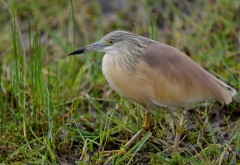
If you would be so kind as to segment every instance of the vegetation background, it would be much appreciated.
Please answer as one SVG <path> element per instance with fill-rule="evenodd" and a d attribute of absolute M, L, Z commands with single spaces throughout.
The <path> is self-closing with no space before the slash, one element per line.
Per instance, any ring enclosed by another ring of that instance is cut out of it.
<path fill-rule="evenodd" d="M 83 55 L 69 57 L 65 56 L 75 49 L 98 40 L 107 33 L 117 29 L 128 30 L 173 46 L 184 52 L 212 73 L 232 86 L 238 91 L 240 90 L 240 0 L 188 0 L 184 1 L 172 0 L 141 0 L 137 1 L 119 0 L 68 0 L 0 0 L 0 7 L 0 139 L 0 162 L 4 164 L 102 164 L 106 161 L 110 164 L 221 164 L 240 164 L 240 112 L 239 93 L 234 99 L 232 105 L 226 106 L 216 102 L 201 103 L 188 111 L 178 152 L 174 153 L 172 149 L 174 134 L 174 125 L 172 117 L 162 109 L 152 112 L 152 130 L 145 133 L 143 137 L 123 155 L 105 155 L 102 151 L 118 149 L 130 139 L 142 126 L 144 111 L 142 107 L 119 96 L 109 88 L 102 74 L 101 67 L 102 53 L 87 53 Z"/>

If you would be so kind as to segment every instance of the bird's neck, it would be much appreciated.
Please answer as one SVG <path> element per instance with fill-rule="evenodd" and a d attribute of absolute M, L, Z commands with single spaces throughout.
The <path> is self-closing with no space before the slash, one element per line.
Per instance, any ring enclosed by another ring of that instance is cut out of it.
<path fill-rule="evenodd" d="M 138 57 L 132 54 L 129 53 L 131 52 L 121 50 L 121 51 L 116 50 L 113 52 L 109 52 L 105 55 L 110 56 L 111 60 L 114 65 L 114 66 L 119 67 L 124 71 L 128 70 L 129 71 L 133 71 L 133 73 L 138 62 Z"/>

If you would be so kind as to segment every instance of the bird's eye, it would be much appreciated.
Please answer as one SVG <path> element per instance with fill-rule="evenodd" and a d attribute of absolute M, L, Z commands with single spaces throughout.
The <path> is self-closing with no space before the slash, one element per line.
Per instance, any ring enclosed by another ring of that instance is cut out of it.
<path fill-rule="evenodd" d="M 111 40 L 107 41 L 111 44 L 113 44 L 113 41 Z"/>

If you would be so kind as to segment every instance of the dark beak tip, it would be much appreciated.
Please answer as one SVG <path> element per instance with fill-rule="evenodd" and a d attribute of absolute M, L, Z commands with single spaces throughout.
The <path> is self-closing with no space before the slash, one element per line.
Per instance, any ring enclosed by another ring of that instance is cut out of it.
<path fill-rule="evenodd" d="M 74 55 L 73 51 L 72 53 L 70 53 L 66 56 L 69 56 Z"/>
<path fill-rule="evenodd" d="M 81 54 L 85 52 L 87 50 L 84 48 L 80 48 L 82 49 L 79 49 L 68 54 L 67 56 L 76 55 L 77 54 Z"/>

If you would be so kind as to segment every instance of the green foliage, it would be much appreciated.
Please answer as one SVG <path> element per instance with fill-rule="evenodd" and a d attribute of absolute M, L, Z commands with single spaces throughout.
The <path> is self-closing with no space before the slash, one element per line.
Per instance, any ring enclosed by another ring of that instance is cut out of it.
<path fill-rule="evenodd" d="M 1 0 L 0 21 L 1 25 L 0 36 L 0 96 L 0 163 L 9 164 L 102 164 L 107 161 L 113 164 L 233 164 L 240 163 L 239 104 L 238 95 L 230 106 L 222 106 L 215 102 L 206 103 L 189 110 L 186 117 L 187 122 L 183 128 L 182 140 L 177 153 L 172 152 L 174 133 L 174 123 L 169 114 L 162 109 L 152 112 L 151 131 L 147 132 L 123 155 L 105 155 L 103 151 L 120 149 L 142 127 L 144 115 L 144 108 L 121 97 L 109 88 L 101 72 L 101 65 L 102 55 L 98 53 L 88 53 L 78 56 L 67 57 L 68 53 L 77 48 L 100 39 L 107 32 L 118 29 L 125 29 L 171 45 L 185 52 L 205 68 L 230 84 L 239 91 L 240 63 L 239 35 L 240 19 L 240 2 L 231 0 L 205 1 L 200 0 L 179 2 L 175 1 L 150 1 L 140 0 L 138 4 L 134 1 L 128 1 L 123 8 L 105 11 L 98 1 L 75 0 L 68 1 L 51 0 L 34 1 L 28 0 L 20 1 L 10 0 L 6 1 Z"/>

